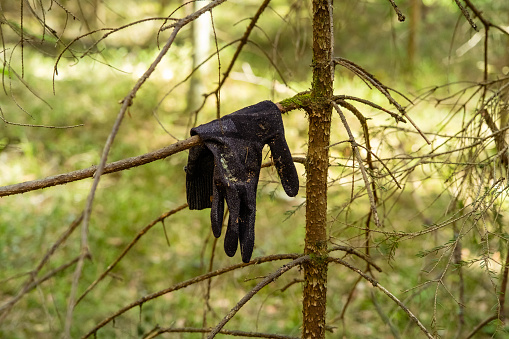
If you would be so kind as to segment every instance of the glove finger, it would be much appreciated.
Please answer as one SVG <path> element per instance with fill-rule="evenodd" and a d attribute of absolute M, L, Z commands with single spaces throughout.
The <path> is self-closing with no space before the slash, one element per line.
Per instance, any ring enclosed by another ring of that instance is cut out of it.
<path fill-rule="evenodd" d="M 213 184 L 213 196 L 211 210 L 211 225 L 213 233 L 216 238 L 219 238 L 221 234 L 224 212 L 225 191 L 221 184 Z"/>
<path fill-rule="evenodd" d="M 240 204 L 239 195 L 236 188 L 231 188 L 226 190 L 226 199 L 230 213 L 227 231 L 226 231 L 224 243 L 224 248 L 225 252 L 228 256 L 233 257 L 237 250 L 239 239 L 239 220 Z"/>
<path fill-rule="evenodd" d="M 296 196 L 299 190 L 299 180 L 297 172 L 288 146 L 284 137 L 279 137 L 281 138 L 276 138 L 269 143 L 273 159 L 281 181 L 283 187 L 285 191 L 288 196 L 292 197 Z"/>
<path fill-rule="evenodd" d="M 253 252 L 255 240 L 255 228 L 256 206 L 256 187 L 253 189 L 246 192 L 245 198 L 242 202 L 239 224 L 239 237 L 242 260 L 244 263 L 248 263 L 250 260 Z"/>

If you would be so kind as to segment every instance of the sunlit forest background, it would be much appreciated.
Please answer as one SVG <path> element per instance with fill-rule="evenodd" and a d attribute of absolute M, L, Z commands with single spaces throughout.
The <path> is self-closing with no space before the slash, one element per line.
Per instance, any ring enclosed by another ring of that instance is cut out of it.
<path fill-rule="evenodd" d="M 504 0 L 477 0 L 474 4 L 493 25 L 486 35 L 481 20 L 470 10 L 476 32 L 453 0 L 396 0 L 406 20 L 401 23 L 387 0 L 334 1 L 334 55 L 354 62 L 387 86 L 431 144 L 427 144 L 416 129 L 371 106 L 358 104 L 358 108 L 366 118 L 377 170 L 370 173 L 376 185 L 383 228 L 372 227 L 366 244 L 366 226 L 370 203 L 339 116 L 333 116 L 329 197 L 329 233 L 331 245 L 349 246 L 367 254 L 383 271 L 379 272 L 368 266 L 368 272 L 405 304 L 430 331 L 443 338 L 466 338 L 479 324 L 496 314 L 473 335 L 478 338 L 505 338 L 509 335 L 499 297 L 507 261 L 507 166 L 492 131 L 482 118 L 488 113 L 505 136 L 509 96 L 509 2 Z M 1 80 L 0 107 L 0 187 L 35 180 L 96 165 L 125 96 L 151 64 L 170 35 L 168 16 L 182 18 L 206 3 L 163 0 L 14 1 L 0 0 Z M 261 15 L 218 95 L 214 94 L 260 1 L 227 1 L 184 28 L 131 105 L 111 149 L 108 162 L 140 155 L 188 138 L 190 128 L 263 100 L 281 101 L 311 88 L 312 47 L 310 1 L 273 0 Z M 222 250 L 222 238 L 215 240 L 210 229 L 210 211 L 181 210 L 141 232 L 161 216 L 186 204 L 184 169 L 188 152 L 181 152 L 162 160 L 102 177 L 96 194 L 88 232 L 90 259 L 85 261 L 77 289 L 78 298 L 138 235 L 137 241 L 116 266 L 73 309 L 71 337 L 81 337 L 106 317 L 133 301 L 210 271 L 241 263 L 240 253 L 229 259 Z M 60 245 L 36 278 L 49 276 L 13 302 L 42 258 L 82 212 L 92 183 L 91 179 L 0 198 L 0 338 L 55 338 L 63 334 L 73 282 L 75 262 L 54 274 L 50 273 L 80 255 L 80 230 L 76 230 Z M 98 332 L 98 338 L 146 338 L 158 328 L 206 328 L 214 325 L 260 280 L 282 264 L 276 261 L 245 267 L 156 298 L 121 315 Z M 417 338 L 423 336 L 405 312 L 353 272 L 339 265 L 330 267 L 328 286 L 327 336 L 331 338 Z M 301 190 L 296 198 L 287 198 L 272 167 L 262 169 L 257 200 L 256 243 L 253 258 L 286 253 L 303 253 L 305 222 L 305 170 L 298 162 Z M 259 292 L 224 328 L 231 330 L 281 334 L 281 338 L 300 337 L 302 320 L 302 273 L 295 268 Z M 396 113 L 385 97 L 345 68 L 336 67 L 334 94 L 363 98 Z M 294 110 L 283 115 L 287 140 L 295 158 L 306 156 L 307 116 L 303 110 Z M 357 141 L 364 145 L 365 135 L 357 117 L 346 114 Z M 363 259 L 343 253 L 338 255 L 363 271 L 367 266 Z M 160 335 L 173 338 L 198 338 L 203 334 L 180 332 Z"/>

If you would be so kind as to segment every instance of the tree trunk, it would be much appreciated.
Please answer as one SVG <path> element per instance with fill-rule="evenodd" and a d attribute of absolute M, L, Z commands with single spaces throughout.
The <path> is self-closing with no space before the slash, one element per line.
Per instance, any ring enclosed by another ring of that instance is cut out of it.
<path fill-rule="evenodd" d="M 333 94 L 332 36 L 331 28 L 332 16 L 332 6 L 328 0 L 313 0 L 313 78 L 311 99 L 312 103 L 309 113 L 309 129 L 308 152 L 306 164 L 307 181 L 306 186 L 306 226 L 305 253 L 312 255 L 312 260 L 304 265 L 305 280 L 303 294 L 303 338 L 324 338 L 325 332 L 326 298 L 327 286 L 327 232 L 326 228 L 327 214 L 327 177 L 329 161 L 328 148 L 330 141 L 330 131 L 332 107 L 330 101 Z"/>

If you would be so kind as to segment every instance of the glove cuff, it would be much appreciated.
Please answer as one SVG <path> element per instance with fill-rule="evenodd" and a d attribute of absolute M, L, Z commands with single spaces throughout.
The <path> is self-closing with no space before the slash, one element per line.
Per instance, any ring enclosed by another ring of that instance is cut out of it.
<path fill-rule="evenodd" d="M 189 152 L 188 163 L 185 169 L 186 173 L 186 193 L 189 209 L 194 210 L 199 210 L 212 207 L 211 197 L 213 194 L 213 176 L 214 166 L 213 155 L 205 146 L 201 145 L 192 148 Z"/>
<path fill-rule="evenodd" d="M 195 176 L 194 178 L 186 180 L 186 192 L 188 205 L 190 210 L 200 210 L 211 207 L 212 185 L 212 177 L 202 176 Z"/>

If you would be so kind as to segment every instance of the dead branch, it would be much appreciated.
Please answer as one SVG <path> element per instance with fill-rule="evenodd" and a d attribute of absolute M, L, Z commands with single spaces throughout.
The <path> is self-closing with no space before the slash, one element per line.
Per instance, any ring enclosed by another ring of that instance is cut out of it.
<path fill-rule="evenodd" d="M 352 247 L 337 245 L 328 250 L 330 251 L 328 252 L 337 251 L 343 251 L 347 253 L 352 254 L 364 260 L 370 265 L 374 267 L 377 271 L 382 272 L 382 269 L 376 264 L 373 261 L 369 256 L 358 251 Z"/>
<path fill-rule="evenodd" d="M 347 262 L 342 260 L 338 258 L 329 257 L 329 261 L 337 263 L 342 265 L 357 273 L 358 274 L 368 281 L 375 287 L 379 289 L 391 299 L 398 304 L 399 307 L 409 316 L 412 321 L 416 323 L 421 330 L 428 338 L 433 339 L 433 336 L 425 327 L 413 313 L 396 297 L 390 292 L 382 286 L 375 280 L 357 268 Z"/>
<path fill-rule="evenodd" d="M 345 117 L 342 112 L 339 106 L 335 101 L 331 101 L 331 103 L 338 113 L 345 128 L 349 136 L 351 146 L 362 174 L 365 185 L 366 190 L 368 193 L 371 209 L 373 213 L 375 224 L 378 228 L 382 226 L 379 218 L 375 200 L 374 196 L 366 170 L 364 166 L 362 158 L 359 151 L 357 147 L 358 144 L 356 142 L 352 132 L 350 129 Z"/>
<path fill-rule="evenodd" d="M 391 4 L 397 14 L 398 18 L 399 21 L 401 22 L 405 21 L 406 18 L 405 17 L 394 1 L 395 0 L 388 0 Z"/>
<path fill-rule="evenodd" d="M 147 164 L 154 161 L 162 159 L 202 143 L 198 136 L 194 136 L 187 139 L 170 145 L 155 151 L 144 154 L 139 156 L 128 158 L 110 163 L 104 166 L 103 174 L 112 173 Z M 0 187 L 0 197 L 18 194 L 49 187 L 68 183 L 96 176 L 97 166 L 95 165 L 88 168 L 67 173 L 36 180 Z"/>
<path fill-rule="evenodd" d="M 371 291 L 371 300 L 374 306 L 376 311 L 384 323 L 388 325 L 393 335 L 394 339 L 400 339 L 401 337 L 397 328 L 396 328 L 391 320 L 384 311 L 380 305 L 380 304 L 376 298 L 375 292 Z"/>
<path fill-rule="evenodd" d="M 407 122 L 404 118 L 399 115 L 388 110 L 368 100 L 351 96 L 345 95 L 335 95 L 333 98 L 334 101 L 342 100 L 344 101 L 345 100 L 356 101 L 372 107 L 379 110 L 389 114 L 392 117 L 397 121 L 395 122 L 401 122 L 405 123 Z"/>
<path fill-rule="evenodd" d="M 5 123 L 11 125 L 25 127 L 38 128 L 59 129 L 67 129 L 79 127 L 83 127 L 85 125 L 83 124 L 71 125 L 65 126 L 61 126 L 43 125 L 31 124 L 19 123 L 11 122 L 5 119 L 4 115 L 0 107 L 0 119 Z"/>
<path fill-rule="evenodd" d="M 469 23 L 474 30 L 478 31 L 478 27 L 477 26 L 470 16 L 469 12 L 465 9 L 459 1 L 460 0 L 455 0 L 456 5 L 458 6 L 462 13 L 462 14 Z"/>
<path fill-rule="evenodd" d="M 161 296 L 211 278 L 217 276 L 245 267 L 258 264 L 279 260 L 294 260 L 303 256 L 302 255 L 296 254 L 280 254 L 278 255 L 274 255 L 255 258 L 248 263 L 241 263 L 219 269 L 176 284 L 166 289 L 147 295 L 136 301 L 131 303 L 120 309 L 110 316 L 102 321 L 81 338 L 87 338 L 97 333 L 97 331 L 122 314 L 131 309 Z"/>
<path fill-rule="evenodd" d="M 0 312 L 2 313 L 0 316 L 0 322 L 2 322 L 8 314 L 14 305 L 24 296 L 44 282 L 73 265 L 77 263 L 80 258 L 79 256 L 72 260 L 50 271 L 40 278 L 36 280 L 34 279 L 32 273 L 30 278 L 19 293 L 1 306 L 0 307 Z"/>
<path fill-rule="evenodd" d="M 509 250 L 507 252 L 504 264 L 502 268 L 501 274 L 502 278 L 500 281 L 498 296 L 498 306 L 495 314 L 491 315 L 480 323 L 470 332 L 466 338 L 471 338 L 479 331 L 485 326 L 494 320 L 498 319 L 502 321 L 506 320 L 506 314 L 505 305 L 507 289 L 507 285 L 509 278 Z"/>
<path fill-rule="evenodd" d="M 402 189 L 401 185 L 399 183 L 391 171 L 387 166 L 384 161 L 377 156 L 374 152 L 369 149 L 366 148 L 366 147 L 359 144 L 358 145 L 358 146 L 363 148 L 369 153 L 373 155 L 382 165 L 387 171 L 399 189 Z"/>
<path fill-rule="evenodd" d="M 371 230 L 371 232 L 384 234 L 388 236 L 394 236 L 400 238 L 405 238 L 409 239 L 413 238 L 434 232 L 458 221 L 472 216 L 476 216 L 474 220 L 476 223 L 491 206 L 495 201 L 496 199 L 509 190 L 509 185 L 501 189 L 500 185 L 506 179 L 502 177 L 492 184 L 491 187 L 487 188 L 484 193 L 480 198 L 465 206 L 473 208 L 469 212 L 457 217 L 453 216 L 442 222 L 430 226 L 423 230 L 415 232 L 392 232 L 380 230 Z M 358 228 L 362 230 L 368 230 L 363 228 Z M 489 197 L 490 201 L 486 202 Z"/>
<path fill-rule="evenodd" d="M 304 255 L 285 265 L 269 275 L 261 281 L 248 293 L 237 303 L 235 307 L 230 310 L 230 311 L 209 334 L 207 338 L 212 339 L 237 312 L 257 293 L 264 287 L 278 278 L 293 267 L 300 265 L 306 261 L 311 257 L 308 255 Z"/>
<path fill-rule="evenodd" d="M 373 86 L 388 99 L 390 103 L 394 105 L 398 110 L 414 127 L 419 133 L 424 140 L 429 144 L 431 144 L 427 138 L 408 115 L 407 115 L 406 111 L 391 95 L 388 87 L 384 85 L 371 74 L 358 65 L 344 58 L 337 57 L 333 59 L 335 64 L 339 64 L 351 71 L 364 81 L 369 86 L 370 83 Z"/>
<path fill-rule="evenodd" d="M 161 334 L 166 333 L 208 333 L 212 331 L 212 328 L 188 328 L 190 327 L 182 328 L 161 328 L 157 327 L 142 338 L 147 339 L 151 339 L 156 337 Z M 298 337 L 266 333 L 253 332 L 239 331 L 228 330 L 222 329 L 218 333 L 233 336 L 238 336 L 252 338 L 257 338 L 280 339 L 298 339 Z"/>
<path fill-rule="evenodd" d="M 228 78 L 238 58 L 244 47 L 249 41 L 249 37 L 254 28 L 261 15 L 267 7 L 271 0 L 264 0 L 251 20 L 239 42 L 240 42 L 228 66 L 216 88 L 210 93 L 204 94 L 204 98 L 201 105 L 195 110 L 195 114 L 201 110 L 209 96 L 214 95 L 216 98 L 217 118 L 220 118 L 220 104 L 219 100 L 220 92 L 224 84 Z"/>
<path fill-rule="evenodd" d="M 0 312 L 4 313 L 0 318 L 0 322 L 4 319 L 9 310 L 25 295 L 40 284 L 52 276 L 52 275 L 47 278 L 41 278 L 36 281 L 37 276 L 45 265 L 49 260 L 49 259 L 55 252 L 69 237 L 82 221 L 83 216 L 82 214 L 77 218 L 75 219 L 67 229 L 52 246 L 47 252 L 42 259 L 38 265 L 34 270 L 29 273 L 29 277 L 20 291 L 16 296 L 11 299 L 0 306 Z M 70 264 L 60 269 L 62 270 L 72 265 Z"/>
<path fill-rule="evenodd" d="M 76 305 L 101 281 L 105 278 L 108 274 L 118 263 L 136 243 L 141 237 L 145 234 L 155 225 L 159 222 L 163 222 L 166 218 L 188 207 L 187 203 L 182 205 L 161 215 L 146 226 L 141 230 L 138 233 L 134 238 L 124 249 L 121 253 L 106 269 L 95 281 L 91 283 L 88 287 L 77 300 L 75 304 Z"/>
<path fill-rule="evenodd" d="M 117 172 L 140 166 L 159 160 L 201 144 L 200 138 L 196 135 L 149 153 L 116 161 L 105 165 L 103 174 L 108 174 Z M 48 177 L 46 178 L 10 185 L 0 187 L 0 197 L 20 194 L 53 186 L 60 185 L 93 177 L 96 175 L 97 166 L 95 165 L 88 168 Z M 294 157 L 293 160 L 298 163 L 305 163 L 305 157 Z M 262 164 L 262 167 L 269 167 L 274 165 L 272 161 Z"/>

